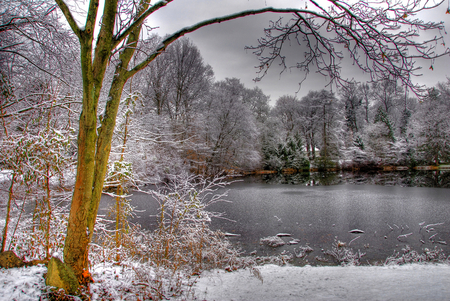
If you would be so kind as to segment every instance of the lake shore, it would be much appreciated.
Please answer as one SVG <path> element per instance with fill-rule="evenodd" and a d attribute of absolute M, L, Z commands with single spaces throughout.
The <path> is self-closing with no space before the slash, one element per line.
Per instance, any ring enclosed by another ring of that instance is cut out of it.
<path fill-rule="evenodd" d="M 389 266 L 314 267 L 308 266 L 302 267 L 266 265 L 258 268 L 261 277 L 256 277 L 250 270 L 241 270 L 229 273 L 217 270 L 203 273 L 194 288 L 199 300 L 232 300 L 236 301 L 241 300 L 335 300 L 448 300 L 450 293 L 448 282 L 450 278 L 450 265 L 440 264 L 409 264 L 400 266 L 395 265 Z"/>

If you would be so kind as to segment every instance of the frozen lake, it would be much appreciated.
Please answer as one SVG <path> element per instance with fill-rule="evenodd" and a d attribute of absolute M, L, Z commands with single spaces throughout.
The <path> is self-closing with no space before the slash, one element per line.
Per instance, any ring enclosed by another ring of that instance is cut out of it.
<path fill-rule="evenodd" d="M 320 255 L 321 250 L 328 250 L 336 238 L 356 250 L 366 253 L 365 259 L 371 262 L 383 260 L 406 245 L 416 249 L 442 247 L 448 255 L 449 247 L 444 243 L 450 243 L 450 190 L 442 188 L 410 187 L 341 184 L 341 185 L 311 187 L 298 185 L 251 183 L 242 182 L 231 185 L 228 199 L 234 202 L 216 204 L 211 208 L 215 211 L 225 212 L 227 217 L 237 222 L 215 220 L 213 226 L 228 232 L 241 235 L 232 239 L 238 241 L 248 253 L 256 250 L 258 254 L 273 254 L 286 250 L 293 251 L 296 245 L 287 245 L 276 249 L 259 245 L 259 239 L 279 233 L 289 233 L 292 239 L 299 239 L 302 246 L 309 245 L 316 251 L 309 256 L 309 263 L 314 264 L 310 259 Z M 356 229 L 364 231 L 364 233 L 349 233 Z"/>
<path fill-rule="evenodd" d="M 292 253 L 300 247 L 308 245 L 315 250 L 305 258 L 296 260 L 296 264 L 324 264 L 315 260 L 316 255 L 323 257 L 323 251 L 330 250 L 333 242 L 337 239 L 345 243 L 355 250 L 366 254 L 361 261 L 373 263 L 384 261 L 390 255 L 408 245 L 418 251 L 440 247 L 449 255 L 450 231 L 450 188 L 385 186 L 366 184 L 361 185 L 343 184 L 324 186 L 312 186 L 272 183 L 251 177 L 227 186 L 229 203 L 221 202 L 208 207 L 209 211 L 223 212 L 230 221 L 225 219 L 213 219 L 212 228 L 237 235 L 229 239 L 240 246 L 247 255 L 252 252 L 258 255 L 272 255 L 287 251 Z M 154 227 L 156 221 L 157 203 L 148 196 L 138 193 L 133 196 L 133 203 L 140 211 L 139 218 L 134 220 L 149 229 Z M 273 236 L 279 233 L 289 233 L 291 237 L 282 237 L 286 243 L 296 238 L 300 243 L 274 248 L 260 244 L 260 239 L 269 236 Z M 364 233 L 349 233 L 356 228 Z"/>

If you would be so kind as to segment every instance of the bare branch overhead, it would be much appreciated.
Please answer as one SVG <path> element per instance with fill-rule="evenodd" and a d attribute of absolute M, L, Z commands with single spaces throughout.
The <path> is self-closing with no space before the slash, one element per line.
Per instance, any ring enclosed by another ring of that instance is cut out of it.
<path fill-rule="evenodd" d="M 342 68 L 340 64 L 344 57 L 345 52 L 349 53 L 352 64 L 357 66 L 369 75 L 372 81 L 388 78 L 399 80 L 418 95 L 423 95 L 426 91 L 424 87 L 413 84 L 411 75 L 418 75 L 416 61 L 418 59 L 430 60 L 431 69 L 435 59 L 450 53 L 443 40 L 444 23 L 425 22 L 413 17 L 418 13 L 427 9 L 436 8 L 439 4 L 429 1 L 410 1 L 406 4 L 402 1 L 355 1 L 351 3 L 330 0 L 331 6 L 327 8 L 312 0 L 315 12 L 296 12 L 291 19 L 286 21 L 280 18 L 276 21 L 271 22 L 265 30 L 265 36 L 258 40 L 258 45 L 246 48 L 253 50 L 260 59 L 258 81 L 263 77 L 274 62 L 278 63 L 285 69 L 290 67 L 299 69 L 305 73 L 305 78 L 313 70 L 329 78 L 329 83 L 343 84 L 349 81 L 341 75 Z M 297 62 L 292 66 L 287 66 L 285 50 L 293 44 L 299 45 L 302 52 L 296 56 Z"/>

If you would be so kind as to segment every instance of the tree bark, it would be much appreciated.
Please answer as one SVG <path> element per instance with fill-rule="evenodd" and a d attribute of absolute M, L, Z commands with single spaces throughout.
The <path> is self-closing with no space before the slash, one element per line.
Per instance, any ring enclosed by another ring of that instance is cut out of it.
<path fill-rule="evenodd" d="M 2 239 L 1 252 L 4 252 L 6 249 L 6 245 L 8 230 L 10 219 L 11 204 L 13 196 L 13 190 L 16 176 L 14 172 L 11 178 L 11 182 L 8 195 L 7 209 L 6 212 L 5 225 L 3 231 Z"/>
<path fill-rule="evenodd" d="M 105 7 L 102 26 L 96 46 L 94 59 L 92 62 L 92 32 L 85 31 L 89 34 L 86 38 L 81 33 L 82 52 L 81 56 L 83 75 L 83 108 L 80 119 L 78 142 L 78 160 L 76 181 L 73 195 L 68 227 L 64 250 L 64 260 L 73 270 L 80 281 L 84 270 L 88 270 L 88 246 L 91 241 L 103 187 L 111 147 L 111 143 L 122 92 L 127 79 L 132 75 L 127 71 L 129 62 L 134 54 L 139 35 L 142 26 L 137 26 L 129 35 L 126 43 L 127 47 L 122 50 L 119 56 L 119 62 L 110 88 L 104 116 L 101 120 L 101 126 L 97 129 L 97 108 L 105 71 L 114 42 L 112 35 L 117 9 L 117 1 L 108 1 Z M 146 10 L 149 4 L 142 0 L 141 9 Z"/>

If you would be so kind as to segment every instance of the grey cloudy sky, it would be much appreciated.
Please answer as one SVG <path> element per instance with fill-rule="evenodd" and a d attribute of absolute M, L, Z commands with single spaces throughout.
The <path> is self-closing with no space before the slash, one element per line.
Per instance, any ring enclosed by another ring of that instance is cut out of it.
<path fill-rule="evenodd" d="M 294 68 L 286 70 L 284 73 L 280 74 L 281 69 L 272 68 L 266 77 L 256 84 L 252 81 L 256 76 L 257 57 L 248 50 L 244 50 L 245 46 L 256 45 L 258 38 L 264 35 L 263 29 L 267 26 L 270 20 L 277 20 L 280 15 L 268 13 L 263 15 L 247 17 L 209 26 L 187 35 L 199 48 L 205 61 L 212 66 L 215 73 L 216 80 L 221 80 L 227 77 L 237 77 L 249 88 L 259 86 L 266 94 L 270 95 L 273 103 L 281 96 L 286 94 L 293 95 L 298 91 L 298 97 L 304 96 L 309 90 L 322 89 L 327 82 L 324 77 L 311 73 L 306 81 L 299 88 L 299 81 L 305 76 Z M 154 31 L 161 35 L 172 33 L 186 26 L 192 25 L 205 19 L 224 15 L 248 9 L 270 6 L 277 7 L 304 7 L 308 1 L 303 0 L 179 0 L 171 3 L 151 16 L 148 25 L 160 27 Z M 432 87 L 438 82 L 446 81 L 446 76 L 450 76 L 449 68 L 450 64 L 450 57 L 448 56 L 434 63 L 434 72 L 428 69 L 430 62 L 420 63 L 425 67 L 420 71 L 424 75 L 414 80 Z M 450 28 L 450 15 L 445 15 L 446 3 L 440 8 L 421 17 L 429 20 L 438 21 L 443 20 L 448 22 Z M 365 77 L 363 73 L 348 66 L 343 65 L 343 72 L 347 71 L 348 76 L 359 80 Z M 288 57 L 287 65 L 295 63 L 295 56 L 302 53 L 301 51 L 292 51 L 292 55 Z M 291 15 L 285 14 L 283 18 L 288 19 Z"/>

